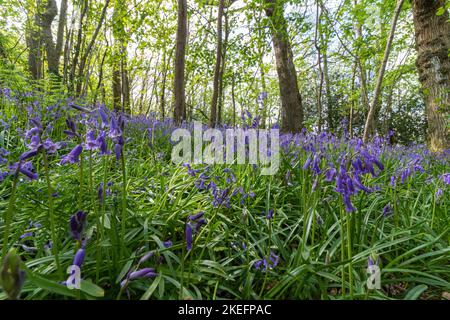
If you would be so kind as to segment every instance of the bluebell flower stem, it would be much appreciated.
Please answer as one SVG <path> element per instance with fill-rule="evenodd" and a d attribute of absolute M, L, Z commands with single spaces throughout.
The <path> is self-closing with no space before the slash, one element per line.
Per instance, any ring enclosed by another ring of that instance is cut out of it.
<path fill-rule="evenodd" d="M 348 271 L 349 273 L 349 284 L 350 298 L 353 299 L 353 278 L 352 257 L 352 245 L 351 228 L 351 224 L 352 220 L 351 213 L 348 213 L 346 216 L 347 220 L 346 225 L 347 223 L 347 253 L 349 261 Z"/>
<path fill-rule="evenodd" d="M 59 241 L 56 228 L 56 224 L 54 214 L 53 197 L 53 193 L 50 178 L 48 158 L 46 153 L 44 151 L 44 164 L 48 196 L 48 201 L 49 215 L 51 227 L 52 248 L 53 254 L 55 258 L 55 262 L 58 273 L 61 278 L 63 277 L 63 271 L 62 271 L 59 259 Z"/>
<path fill-rule="evenodd" d="M 97 262 L 96 267 L 96 282 L 100 281 L 99 280 L 100 262 L 101 258 L 100 241 L 100 220 L 95 199 L 95 195 L 93 179 L 93 165 L 92 152 L 90 149 L 89 154 L 89 187 L 91 198 L 91 206 L 93 207 L 94 213 L 96 220 L 96 258 Z"/>
<path fill-rule="evenodd" d="M 16 192 L 18 180 L 20 166 L 22 165 L 19 162 L 16 172 L 15 172 L 12 186 L 10 200 L 9 198 L 8 208 L 5 212 L 4 218 L 5 224 L 4 238 L 3 239 L 2 257 L 5 257 L 7 252 L 8 252 L 8 242 L 13 213 L 15 208 Z"/>
<path fill-rule="evenodd" d="M 120 255 L 122 259 L 124 257 L 125 249 L 125 242 L 126 220 L 126 212 L 127 200 L 126 202 L 127 194 L 127 185 L 126 166 L 123 149 L 122 147 L 121 155 L 121 159 L 122 179 L 122 196 L 121 229 L 121 253 Z"/>

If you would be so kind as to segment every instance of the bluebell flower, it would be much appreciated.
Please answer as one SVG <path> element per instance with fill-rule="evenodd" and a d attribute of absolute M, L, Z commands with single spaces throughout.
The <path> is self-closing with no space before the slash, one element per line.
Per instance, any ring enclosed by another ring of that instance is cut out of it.
<path fill-rule="evenodd" d="M 384 217 L 388 217 L 392 215 L 393 215 L 393 211 L 391 206 L 392 205 L 388 204 L 383 208 L 383 215 Z"/>
<path fill-rule="evenodd" d="M 79 248 L 81 249 L 78 249 L 74 257 L 73 262 L 72 264 L 77 266 L 81 268 L 82 265 L 84 261 L 85 257 L 85 249 L 83 248 Z"/>
<path fill-rule="evenodd" d="M 63 156 L 61 160 L 61 164 L 63 165 L 67 163 L 78 163 L 79 161 L 79 157 L 83 150 L 83 149 L 82 145 L 76 145 L 78 146 L 74 147 L 70 153 L 65 156 Z"/>
<path fill-rule="evenodd" d="M 81 236 L 85 227 L 87 222 L 87 218 L 86 214 L 82 211 L 79 211 L 70 217 L 70 229 L 72 236 L 75 240 L 81 241 Z"/>

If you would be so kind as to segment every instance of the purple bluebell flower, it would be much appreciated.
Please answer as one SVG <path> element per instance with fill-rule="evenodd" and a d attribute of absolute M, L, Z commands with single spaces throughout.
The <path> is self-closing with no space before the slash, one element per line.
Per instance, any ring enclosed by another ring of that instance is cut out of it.
<path fill-rule="evenodd" d="M 271 219 L 273 218 L 274 210 L 270 209 L 267 213 L 266 215 L 266 219 L 270 220 Z"/>
<path fill-rule="evenodd" d="M 145 262 L 149 260 L 152 256 L 153 258 L 154 253 L 155 252 L 151 251 L 147 253 L 142 257 L 141 258 L 139 261 L 140 264 Z"/>
<path fill-rule="evenodd" d="M 111 153 L 108 150 L 106 140 L 106 133 L 102 131 L 98 134 L 96 142 L 100 149 L 100 154 L 103 155 L 107 155 Z"/>
<path fill-rule="evenodd" d="M 19 159 L 22 161 L 29 159 L 36 156 L 38 154 L 39 150 L 38 149 L 35 149 L 27 151 L 20 155 Z"/>
<path fill-rule="evenodd" d="M 388 217 L 392 215 L 393 215 L 393 211 L 391 206 L 392 205 L 388 204 L 383 208 L 383 215 L 384 217 Z"/>
<path fill-rule="evenodd" d="M 114 139 L 119 137 L 122 135 L 122 131 L 119 126 L 118 121 L 115 116 L 111 115 L 111 120 L 109 133 L 109 137 Z"/>
<path fill-rule="evenodd" d="M 173 244 L 171 240 L 168 240 L 163 242 L 163 246 L 166 248 L 170 248 Z"/>
<path fill-rule="evenodd" d="M 59 147 L 59 145 L 52 142 L 51 139 L 46 139 L 46 141 L 42 144 L 43 148 L 48 152 L 46 153 L 52 154 L 56 152 Z"/>
<path fill-rule="evenodd" d="M 77 266 L 81 268 L 82 265 L 84 261 L 85 257 L 85 249 L 83 248 L 79 248 L 81 249 L 78 249 L 74 257 L 73 262 L 72 264 Z"/>
<path fill-rule="evenodd" d="M 16 163 L 9 166 L 11 174 L 15 174 L 17 171 L 28 177 L 29 180 L 34 180 L 38 179 L 38 174 L 33 172 L 33 167 L 31 162 L 24 162 L 26 163 L 18 162 L 20 163 Z"/>
<path fill-rule="evenodd" d="M 86 141 L 84 145 L 85 150 L 94 150 L 98 149 L 99 145 L 98 142 L 95 137 L 95 131 L 93 130 L 89 130 L 86 134 Z"/>
<path fill-rule="evenodd" d="M 444 184 L 449 185 L 450 185 L 450 173 L 445 173 L 441 175 L 440 178 L 443 182 Z"/>
<path fill-rule="evenodd" d="M 80 162 L 79 161 L 79 157 L 83 150 L 83 149 L 82 145 L 76 145 L 78 146 L 74 147 L 70 153 L 65 156 L 63 156 L 61 160 L 61 164 L 63 165 L 67 163 L 71 163 L 71 164 Z"/>
<path fill-rule="evenodd" d="M 202 216 L 206 213 L 202 211 L 194 215 L 190 215 L 188 218 L 190 219 L 188 220 L 194 221 L 202 217 Z"/>
<path fill-rule="evenodd" d="M 334 177 L 335 177 L 337 172 L 335 168 L 332 167 L 328 169 L 325 174 L 325 181 L 329 182 L 333 181 Z"/>
<path fill-rule="evenodd" d="M 186 245 L 187 251 L 190 251 L 192 248 L 192 240 L 193 242 L 192 233 L 192 225 L 191 227 L 190 223 L 186 223 L 185 234 L 186 241 Z"/>
<path fill-rule="evenodd" d="M 134 280 L 140 278 L 149 278 L 157 276 L 157 273 L 156 273 L 154 268 L 144 268 L 130 273 L 128 279 L 130 280 Z"/>
<path fill-rule="evenodd" d="M 81 236 L 85 227 L 87 222 L 87 217 L 86 215 L 83 211 L 79 211 L 70 217 L 70 229 L 72 236 L 75 240 L 81 241 Z"/>

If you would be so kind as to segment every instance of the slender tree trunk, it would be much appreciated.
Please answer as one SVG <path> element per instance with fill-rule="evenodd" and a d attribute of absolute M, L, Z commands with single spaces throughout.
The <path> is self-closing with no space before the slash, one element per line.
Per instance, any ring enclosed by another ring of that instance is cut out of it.
<path fill-rule="evenodd" d="M 370 106 L 368 97 L 367 80 L 365 64 L 365 61 L 358 53 L 357 58 L 357 63 L 359 74 L 360 80 L 361 100 L 363 107 L 364 112 L 369 110 Z M 356 23 L 355 21 L 355 29 L 357 38 L 362 44 L 363 34 L 362 25 L 357 21 Z M 358 1 L 356 0 L 354 2 L 355 8 L 358 4 Z"/>
<path fill-rule="evenodd" d="M 437 10 L 445 5 L 445 0 L 428 1 L 424 0 L 413 0 L 412 2 L 415 31 L 416 47 L 418 54 L 416 64 L 419 74 L 419 78 L 423 88 L 425 99 L 426 113 L 428 120 L 428 138 L 431 151 L 442 151 L 450 148 L 450 132 L 449 127 L 450 99 L 450 60 L 449 56 L 450 42 L 450 30 L 449 15 L 447 9 L 438 17 Z"/>
<path fill-rule="evenodd" d="M 228 43 L 229 33 L 230 33 L 228 17 L 226 11 L 224 11 L 224 30 L 225 34 L 223 44 L 222 53 L 221 66 L 219 76 L 219 82 L 218 105 L 218 109 L 217 122 L 220 123 L 222 122 L 223 109 L 224 105 L 224 75 L 226 64 L 226 56 Z"/>
<path fill-rule="evenodd" d="M 328 130 L 333 133 L 335 128 L 334 123 L 334 111 L 331 90 L 331 84 L 329 75 L 328 62 L 328 56 L 327 52 L 328 42 L 328 37 L 324 38 L 323 33 L 321 33 L 321 39 L 324 46 L 324 49 L 322 53 L 323 59 L 323 73 L 325 84 L 325 90 L 327 109 L 327 114 Z"/>
<path fill-rule="evenodd" d="M 75 78 L 78 62 L 79 56 L 81 52 L 81 47 L 83 39 L 82 40 L 83 32 L 83 28 L 84 18 L 87 12 L 89 4 L 88 0 L 85 0 L 81 5 L 81 10 L 79 23 L 77 35 L 77 40 L 75 44 L 74 51 L 74 55 L 72 61 L 70 74 L 69 79 L 69 91 L 72 91 L 74 88 L 74 84 Z"/>
<path fill-rule="evenodd" d="M 83 74 L 85 70 L 87 60 L 90 54 L 104 21 L 106 14 L 107 8 L 109 4 L 110 0 L 106 0 L 105 4 L 103 7 L 98 23 L 90 41 L 80 60 L 79 68 L 78 73 L 78 79 L 76 92 L 79 94 L 82 86 L 82 82 Z"/>
<path fill-rule="evenodd" d="M 58 66 L 59 64 L 59 59 L 60 59 L 63 47 L 64 39 L 64 32 L 66 24 L 67 16 L 67 9 L 68 5 L 67 0 L 61 0 L 61 5 L 59 13 L 59 17 L 57 34 L 56 45 L 55 49 L 56 53 L 55 53 L 58 58 Z"/>
<path fill-rule="evenodd" d="M 186 114 L 185 91 L 185 56 L 187 37 L 187 5 L 186 0 L 178 0 L 178 25 L 176 37 L 176 54 L 175 59 L 174 82 L 174 120 L 177 125 L 181 124 L 184 119 Z"/>
<path fill-rule="evenodd" d="M 390 33 L 388 39 L 386 46 L 382 63 L 379 70 L 376 86 L 373 99 L 366 119 L 364 130 L 363 141 L 367 142 L 372 131 L 374 131 L 374 116 L 378 105 L 378 101 L 381 94 L 383 78 L 389 57 L 395 33 L 397 23 L 400 12 L 404 2 L 404 0 L 398 0 L 397 4 L 392 20 Z"/>
<path fill-rule="evenodd" d="M 324 75 L 322 67 L 322 60 L 321 49 L 318 38 L 319 28 L 321 17 L 321 12 L 319 7 L 319 3 L 317 0 L 316 9 L 316 17 L 315 36 L 314 43 L 317 53 L 317 58 L 319 69 L 319 86 L 317 96 L 317 103 L 318 109 L 317 107 L 318 117 L 318 132 L 322 132 L 322 94 L 324 78 Z"/>
<path fill-rule="evenodd" d="M 236 109 L 235 92 L 235 75 L 234 72 L 232 76 L 231 93 L 232 100 L 233 114 L 233 127 L 237 126 L 236 125 Z"/>
<path fill-rule="evenodd" d="M 210 122 L 210 127 L 215 127 L 218 121 L 217 112 L 217 107 L 219 92 L 219 81 L 221 64 L 222 52 L 222 22 L 224 7 L 225 0 L 219 0 L 218 16 L 217 21 L 217 37 L 216 58 L 214 75 L 213 86 L 213 93 L 211 105 Z"/>
<path fill-rule="evenodd" d="M 161 87 L 160 100 L 160 108 L 161 114 L 163 121 L 165 118 L 165 92 L 166 88 L 167 68 L 167 64 L 169 64 L 165 61 L 167 60 L 166 48 L 164 48 L 163 55 L 163 75 Z"/>
<path fill-rule="evenodd" d="M 28 50 L 28 68 L 31 74 L 32 78 L 36 80 L 41 78 L 42 74 L 41 65 L 41 61 L 42 57 L 41 52 L 41 43 L 40 16 L 39 12 L 40 8 L 39 1 L 38 3 L 37 10 L 39 10 L 35 14 L 28 18 L 26 34 L 26 39 Z"/>
<path fill-rule="evenodd" d="M 295 67 L 293 61 L 293 56 L 287 31 L 287 23 L 283 15 L 283 5 L 279 2 L 275 0 L 265 0 L 266 6 L 265 10 L 271 24 L 272 39 L 274 48 L 281 100 L 281 120 L 282 124 L 281 129 L 284 132 L 299 132 L 303 124 L 303 114 L 302 99 L 299 92 Z"/>

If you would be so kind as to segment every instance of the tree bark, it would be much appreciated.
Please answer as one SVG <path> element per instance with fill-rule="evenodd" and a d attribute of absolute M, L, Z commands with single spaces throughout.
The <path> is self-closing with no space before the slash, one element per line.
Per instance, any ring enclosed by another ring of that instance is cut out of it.
<path fill-rule="evenodd" d="M 61 0 L 61 5 L 59 15 L 59 17 L 57 35 L 55 51 L 56 51 L 56 55 L 58 58 L 58 65 L 59 63 L 59 59 L 60 59 L 63 47 L 64 39 L 64 32 L 66 24 L 67 16 L 67 11 L 68 5 L 67 0 Z"/>
<path fill-rule="evenodd" d="M 90 41 L 86 49 L 81 58 L 79 66 L 78 75 L 77 89 L 76 90 L 77 94 L 80 94 L 82 83 L 83 74 L 85 70 L 87 60 L 90 54 L 97 37 L 102 26 L 106 15 L 106 11 L 109 4 L 110 0 L 106 0 L 106 1 L 101 12 L 101 14 L 98 23 Z"/>
<path fill-rule="evenodd" d="M 400 12 L 404 2 L 404 0 L 398 0 L 396 8 L 392 19 L 391 28 L 387 43 L 385 49 L 382 63 L 380 67 L 376 84 L 374 95 L 366 120 L 364 129 L 363 140 L 366 144 L 372 131 L 374 131 L 374 118 L 378 104 L 378 102 L 381 92 L 383 79 L 394 37 L 397 23 Z"/>
<path fill-rule="evenodd" d="M 216 58 L 214 75 L 213 86 L 213 93 L 211 105 L 210 122 L 210 127 L 215 127 L 218 121 L 217 112 L 217 105 L 219 93 L 219 81 L 221 64 L 222 52 L 222 21 L 224 9 L 224 5 L 225 1 L 224 0 L 220 0 L 219 3 L 217 22 L 217 37 Z"/>
<path fill-rule="evenodd" d="M 428 122 L 428 140 L 431 151 L 442 151 L 450 148 L 450 136 L 448 119 L 450 110 L 450 60 L 448 51 L 450 47 L 450 27 L 448 10 L 446 10 L 438 17 L 437 10 L 445 5 L 445 0 L 415 0 L 412 1 L 413 17 L 415 29 L 416 48 L 418 53 L 418 57 L 416 63 L 425 98 L 425 105 Z"/>
<path fill-rule="evenodd" d="M 186 113 L 185 92 L 185 56 L 187 37 L 187 4 L 186 0 L 178 0 L 178 25 L 176 37 L 176 54 L 175 59 L 174 82 L 174 120 L 177 125 L 181 124 L 185 118 Z"/>
<path fill-rule="evenodd" d="M 283 4 L 275 0 L 265 0 L 266 7 L 265 10 L 271 24 L 272 40 L 274 48 L 278 76 L 281 101 L 281 120 L 282 124 L 281 129 L 284 132 L 298 132 L 302 129 L 303 119 L 302 99 L 299 92 L 295 67 L 293 61 L 293 56 L 287 32 L 287 23 L 283 15 Z"/>
<path fill-rule="evenodd" d="M 221 65 L 219 75 L 219 82 L 218 103 L 218 107 L 217 122 L 220 123 L 222 122 L 223 109 L 224 105 L 224 77 L 226 62 L 226 58 L 228 42 L 229 34 L 230 33 L 228 17 L 226 11 L 224 11 L 224 30 L 225 34 L 224 36 L 222 52 Z"/>

